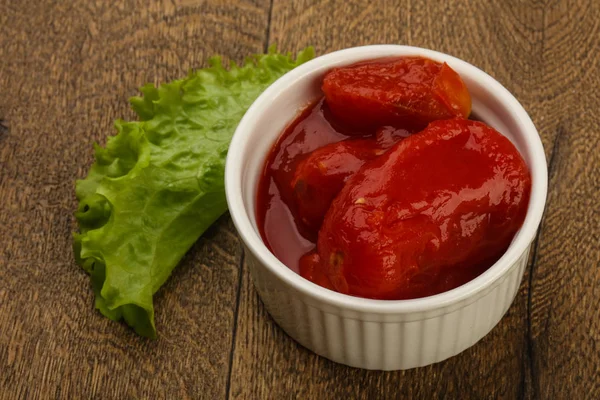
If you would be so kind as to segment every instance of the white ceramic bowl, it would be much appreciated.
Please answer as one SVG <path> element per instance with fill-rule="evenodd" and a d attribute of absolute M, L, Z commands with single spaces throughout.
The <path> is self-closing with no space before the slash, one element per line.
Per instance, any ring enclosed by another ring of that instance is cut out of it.
<path fill-rule="evenodd" d="M 267 310 L 278 324 L 295 340 L 316 353 L 334 361 L 354 367 L 385 370 L 407 369 L 435 363 L 457 354 L 473 345 L 490 331 L 507 311 L 517 292 L 528 260 L 529 251 L 542 217 L 547 191 L 547 173 L 545 156 L 539 135 L 529 116 L 516 99 L 497 81 L 471 64 L 445 54 L 420 48 L 395 45 L 373 45 L 342 50 L 319 57 L 286 74 L 266 90 L 252 105 L 240 123 L 232 140 L 226 164 L 225 184 L 230 213 L 246 250 L 246 259 L 257 290 Z M 532 191 L 526 219 L 506 253 L 482 275 L 460 287 L 437 295 L 418 299 L 392 301 L 367 299 L 345 295 L 323 288 L 303 278 L 285 266 L 265 246 L 258 231 L 255 216 L 257 185 L 266 157 L 275 141 L 302 108 L 321 95 L 320 87 L 324 74 L 331 68 L 382 57 L 407 55 L 424 57 L 447 63 L 460 74 L 472 96 L 474 114 L 506 136 L 516 145 L 530 168 L 532 176 Z"/>

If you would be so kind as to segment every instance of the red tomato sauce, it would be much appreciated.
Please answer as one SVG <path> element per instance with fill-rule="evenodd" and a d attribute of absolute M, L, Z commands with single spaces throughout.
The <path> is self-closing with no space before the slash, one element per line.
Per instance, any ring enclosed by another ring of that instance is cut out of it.
<path fill-rule="evenodd" d="M 531 183 L 527 167 L 515 147 L 503 136 L 483 123 L 464 119 L 470 112 L 470 97 L 458 75 L 446 65 L 422 59 L 408 58 L 376 61 L 333 70 L 324 77 L 324 97 L 306 108 L 282 134 L 268 155 L 257 193 L 257 220 L 260 233 L 267 247 L 289 268 L 321 286 L 346 294 L 377 299 L 408 299 L 433 295 L 460 286 L 484 272 L 503 254 L 525 217 Z"/>
<path fill-rule="evenodd" d="M 309 229 L 300 221 L 294 217 L 295 211 L 292 182 L 297 165 L 312 152 L 326 145 L 340 142 L 351 137 L 334 119 L 323 99 L 321 99 L 305 108 L 284 132 L 274 146 L 267 158 L 263 174 L 259 182 L 257 201 L 257 221 L 262 238 L 269 249 L 286 265 L 294 271 L 299 272 L 299 261 L 302 255 L 315 248 L 317 232 Z"/>
<path fill-rule="evenodd" d="M 294 271 L 299 272 L 299 261 L 302 256 L 316 247 L 318 227 L 308 225 L 297 217 L 299 206 L 294 196 L 297 179 L 296 173 L 298 166 L 317 150 L 329 145 L 358 140 L 371 143 L 372 148 L 387 149 L 403 137 L 407 137 L 411 131 L 387 126 L 374 130 L 366 130 L 364 134 L 359 135 L 344 127 L 331 113 L 323 97 L 307 107 L 286 129 L 272 149 L 265 163 L 263 174 L 259 182 L 257 198 L 257 219 L 260 233 L 265 244 L 283 263 Z M 310 205 L 309 201 L 302 204 Z M 328 188 L 326 183 L 323 188 Z"/>

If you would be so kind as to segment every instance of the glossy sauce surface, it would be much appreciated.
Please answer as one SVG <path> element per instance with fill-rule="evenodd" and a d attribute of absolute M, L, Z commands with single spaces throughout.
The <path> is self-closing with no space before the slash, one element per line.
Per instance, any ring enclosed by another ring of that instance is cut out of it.
<path fill-rule="evenodd" d="M 323 87 L 325 97 L 304 110 L 282 134 L 267 158 L 257 193 L 257 221 L 262 238 L 271 251 L 288 267 L 321 286 L 346 294 L 379 299 L 406 299 L 433 295 L 459 286 L 481 274 L 503 254 L 525 217 L 531 183 L 528 170 L 522 158 L 511 142 L 485 123 L 464 119 L 470 112 L 470 97 L 459 76 L 446 65 L 420 59 L 409 58 L 362 64 L 334 70 L 325 76 Z"/>
<path fill-rule="evenodd" d="M 257 219 L 260 233 L 266 245 L 283 263 L 294 271 L 299 272 L 299 260 L 305 254 L 315 248 L 319 228 L 325 213 L 334 197 L 341 189 L 345 180 L 368 160 L 388 149 L 401 139 L 410 135 L 414 130 L 385 126 L 375 129 L 364 129 L 361 135 L 348 129 L 332 115 L 323 97 L 307 107 L 283 133 L 269 154 L 259 184 L 257 196 Z M 325 164 L 327 175 L 314 174 L 314 165 Z M 311 200 L 310 194 L 315 189 L 319 191 Z M 329 201 L 323 201 L 324 195 Z"/>
<path fill-rule="evenodd" d="M 292 183 L 297 165 L 313 151 L 328 144 L 339 142 L 350 137 L 341 127 L 334 128 L 335 123 L 325 102 L 321 99 L 305 109 L 283 133 L 271 151 L 265 163 L 263 174 L 259 182 L 257 197 L 257 221 L 261 235 L 266 245 L 283 263 L 294 271 L 299 272 L 299 261 L 302 255 L 315 248 L 317 232 L 307 229 L 304 223 L 294 218 L 294 194 Z"/>
<path fill-rule="evenodd" d="M 525 218 L 531 182 L 526 165 L 510 141 L 484 123 L 462 119 L 433 121 L 426 129 L 403 140 L 383 155 L 368 163 L 350 178 L 327 212 L 318 237 L 318 252 L 304 260 L 301 272 L 312 280 L 323 282 L 339 292 L 363 297 L 383 299 L 406 299 L 431 295 L 454 288 L 474 278 L 494 263 L 505 251 Z"/>
<path fill-rule="evenodd" d="M 471 110 L 471 100 L 469 92 L 458 74 L 447 65 L 419 57 L 406 57 L 391 60 L 368 62 L 334 69 L 325 76 L 322 89 L 333 114 L 349 126 L 361 128 L 386 125 L 390 125 L 422 129 L 431 121 L 456 117 L 467 118 Z"/>

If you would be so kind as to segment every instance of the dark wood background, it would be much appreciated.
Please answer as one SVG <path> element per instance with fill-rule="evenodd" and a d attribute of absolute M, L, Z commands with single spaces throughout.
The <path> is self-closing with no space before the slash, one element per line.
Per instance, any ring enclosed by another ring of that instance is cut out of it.
<path fill-rule="evenodd" d="M 247 399 L 460 398 L 599 399 L 600 389 L 600 2 L 593 0 L 426 1 L 358 0 L 131 0 L 127 2 L 98 0 L 0 0 L 0 399 L 242 398 Z M 482 68 L 503 83 L 529 111 L 542 136 L 549 164 L 550 187 L 547 209 L 523 284 L 512 307 L 497 327 L 477 345 L 450 360 L 432 366 L 401 372 L 363 371 L 335 364 L 297 345 L 276 326 L 265 311 L 250 281 L 235 231 L 226 215 L 195 246 L 155 298 L 160 339 L 153 341 L 140 338 L 122 324 L 111 322 L 95 311 L 88 276 L 72 261 L 71 236 L 74 226 L 74 178 L 84 176 L 92 160 L 92 141 L 104 142 L 116 118 L 133 118 L 126 101 L 147 81 L 158 83 L 184 76 L 190 68 L 202 67 L 209 56 L 219 53 L 238 62 L 250 53 L 263 52 L 272 43 L 289 52 L 313 44 L 318 54 L 360 44 L 395 43 L 422 46 L 453 54 Z"/>

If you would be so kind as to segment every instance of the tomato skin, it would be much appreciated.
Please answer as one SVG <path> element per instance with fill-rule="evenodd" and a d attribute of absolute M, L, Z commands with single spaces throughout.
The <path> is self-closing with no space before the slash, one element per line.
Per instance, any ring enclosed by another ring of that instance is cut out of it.
<path fill-rule="evenodd" d="M 325 76 L 322 88 L 331 111 L 339 120 L 356 129 L 367 128 L 375 126 L 389 125 L 422 129 L 431 121 L 458 117 L 467 118 L 471 110 L 471 100 L 469 92 L 459 75 L 446 64 L 419 57 L 405 57 L 398 59 L 377 61 L 334 69 Z"/>
<path fill-rule="evenodd" d="M 345 132 L 333 127 L 334 121 L 330 121 L 331 114 L 323 98 L 319 99 L 302 111 L 294 121 L 288 126 L 272 149 L 265 163 L 265 168 L 259 184 L 256 213 L 263 239 L 269 248 L 276 254 L 292 269 L 298 270 L 298 261 L 303 252 L 297 254 L 300 249 L 307 247 L 306 243 L 301 243 L 306 239 L 314 245 L 316 241 L 318 229 L 312 229 L 304 224 L 296 206 L 296 194 L 291 183 L 294 178 L 295 172 L 299 163 L 313 152 L 324 146 L 351 138 Z"/>
<path fill-rule="evenodd" d="M 299 274 L 314 283 L 331 290 L 335 290 L 334 289 L 329 279 L 321 267 L 321 262 L 319 254 L 315 251 L 311 251 L 300 258 L 299 263 Z"/>
<path fill-rule="evenodd" d="M 314 151 L 298 164 L 291 183 L 294 193 L 297 213 L 303 223 L 311 230 L 318 231 L 325 215 L 334 198 L 342 188 L 346 180 L 353 174 L 367 161 L 373 159 L 384 152 L 373 139 L 351 139 L 340 142 L 329 144 Z"/>
<path fill-rule="evenodd" d="M 294 211 L 296 215 L 308 229 L 316 232 L 320 229 L 323 219 L 333 200 L 343 187 L 346 180 L 362 167 L 364 163 L 381 155 L 400 140 L 410 135 L 410 131 L 385 126 L 377 130 L 374 138 L 362 139 L 349 139 L 339 142 L 328 144 L 313 151 L 296 166 L 291 184 L 294 195 L 295 206 Z"/>
<path fill-rule="evenodd" d="M 327 212 L 317 242 L 320 267 L 335 290 L 346 294 L 379 299 L 404 299 L 433 295 L 460 285 L 480 274 L 502 255 L 524 220 L 530 193 L 531 179 L 525 162 L 509 140 L 487 125 L 471 120 L 456 119 L 432 122 L 426 129 L 399 142 L 383 155 L 367 163 L 347 181 Z"/>

